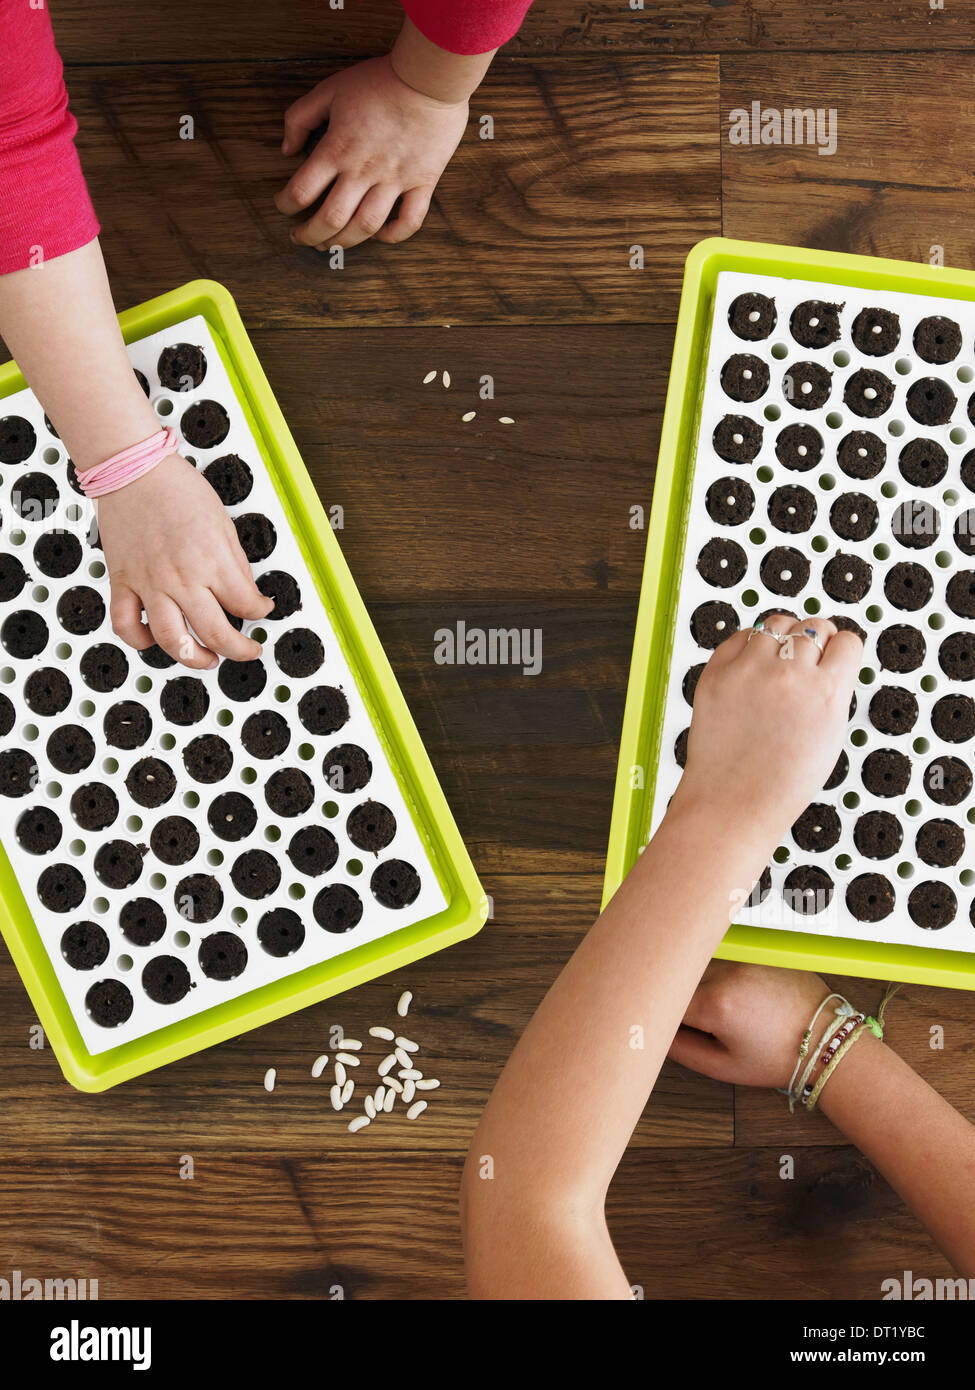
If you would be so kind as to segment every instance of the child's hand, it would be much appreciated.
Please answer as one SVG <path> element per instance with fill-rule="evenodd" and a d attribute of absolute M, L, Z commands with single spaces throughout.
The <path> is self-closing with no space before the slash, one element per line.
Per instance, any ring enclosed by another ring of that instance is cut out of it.
<path fill-rule="evenodd" d="M 330 77 L 292 105 L 285 114 L 284 154 L 299 154 L 309 133 L 328 120 L 327 132 L 275 200 L 278 210 L 290 217 L 308 208 L 329 188 L 320 209 L 290 233 L 294 242 L 324 250 L 333 245 L 350 248 L 373 236 L 393 244 L 414 235 L 424 221 L 437 182 L 462 137 L 468 118 L 468 102 L 445 103 L 416 91 L 397 76 L 390 55 L 361 62 Z M 402 199 L 396 218 L 387 222 L 397 200 Z"/>
<path fill-rule="evenodd" d="M 259 592 L 228 513 L 210 484 L 183 458 L 173 453 L 142 477 L 97 501 L 97 519 L 112 587 L 111 618 L 115 633 L 138 651 L 155 643 L 188 667 L 212 670 L 219 654 L 242 662 L 260 656 L 261 645 L 232 628 L 223 610 L 250 620 L 267 616 L 274 602 Z M 187 622 L 204 645 L 194 641 L 187 629 Z M 148 627 L 140 620 L 144 608 Z"/>
<path fill-rule="evenodd" d="M 692 999 L 669 1053 L 672 1059 L 693 1070 L 727 1083 L 785 1089 L 794 1070 L 802 1036 L 815 1012 L 830 991 L 820 976 L 807 972 L 713 961 L 708 967 Z M 829 1020 L 824 1010 L 811 1042 L 814 1047 Z"/>
<path fill-rule="evenodd" d="M 725 640 L 714 652 L 697 684 L 684 773 L 673 802 L 703 804 L 720 823 L 747 828 L 754 845 L 764 846 L 766 856 L 807 805 L 816 798 L 836 762 L 849 715 L 849 705 L 862 651 L 861 639 L 824 619 L 798 619 L 782 612 L 768 617 L 766 625 L 790 637 L 780 646 L 769 634 L 740 632 Z M 823 651 L 808 637 L 800 635 L 805 630 L 816 634 Z"/>

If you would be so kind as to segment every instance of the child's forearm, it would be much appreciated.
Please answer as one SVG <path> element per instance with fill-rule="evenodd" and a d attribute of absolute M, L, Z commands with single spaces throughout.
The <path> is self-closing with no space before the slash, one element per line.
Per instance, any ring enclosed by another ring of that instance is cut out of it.
<path fill-rule="evenodd" d="M 956 1268 L 966 1277 L 975 1277 L 975 1129 L 913 1071 L 901 1057 L 866 1031 L 831 1075 L 822 1092 L 819 1108 L 870 1160 L 915 1213 Z"/>
<path fill-rule="evenodd" d="M 82 471 L 156 432 L 160 425 L 131 368 L 120 332 L 98 240 L 37 267 L 0 276 L 0 332 L 32 389 L 40 400 L 76 466 Z"/>
<path fill-rule="evenodd" d="M 391 53 L 393 69 L 402 82 L 424 95 L 451 105 L 466 102 L 483 79 L 497 50 L 475 55 L 456 54 L 447 51 L 426 38 L 410 19 L 406 18 Z"/>

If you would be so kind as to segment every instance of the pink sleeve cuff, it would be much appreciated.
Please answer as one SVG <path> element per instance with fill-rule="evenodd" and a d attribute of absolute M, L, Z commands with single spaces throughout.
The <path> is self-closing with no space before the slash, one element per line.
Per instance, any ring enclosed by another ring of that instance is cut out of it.
<path fill-rule="evenodd" d="M 408 17 L 424 36 L 439 47 L 459 55 L 475 55 L 491 51 L 502 46 L 518 32 L 532 0 L 402 0 L 403 9 Z"/>

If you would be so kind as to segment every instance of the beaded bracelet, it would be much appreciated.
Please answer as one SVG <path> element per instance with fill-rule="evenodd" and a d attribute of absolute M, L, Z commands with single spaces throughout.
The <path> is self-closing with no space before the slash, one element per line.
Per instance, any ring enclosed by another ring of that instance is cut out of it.
<path fill-rule="evenodd" d="M 809 1053 L 809 1041 L 818 1018 L 832 999 L 841 1001 L 834 1011 L 835 1018 L 849 1017 L 854 1011 L 853 1006 L 840 994 L 833 992 L 824 998 L 814 1014 L 801 1039 L 798 1059 L 788 1086 L 781 1094 L 786 1095 L 789 1101 L 790 1113 L 794 1111 L 795 1104 L 807 1083 L 820 1052 L 837 1026 L 835 1019 L 828 1024 L 826 1029 L 805 1068 L 797 1085 L 796 1080 L 803 1062 Z"/>
<path fill-rule="evenodd" d="M 807 1111 L 813 1110 L 827 1081 L 842 1059 L 864 1032 L 869 1030 L 881 1041 L 884 1036 L 884 1017 L 887 1006 L 894 995 L 899 989 L 901 985 L 890 985 L 885 992 L 878 1010 L 877 1018 L 861 1015 L 861 1021 L 857 1026 L 835 1051 L 821 1073 L 806 1104 Z"/>

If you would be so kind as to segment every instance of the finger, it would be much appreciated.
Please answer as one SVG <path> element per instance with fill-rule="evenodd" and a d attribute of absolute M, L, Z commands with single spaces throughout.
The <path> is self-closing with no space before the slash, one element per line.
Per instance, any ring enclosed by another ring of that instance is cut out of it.
<path fill-rule="evenodd" d="M 218 601 L 231 614 L 249 620 L 258 620 L 267 616 L 274 607 L 274 600 L 261 593 L 257 587 L 248 564 L 245 573 L 235 567 L 226 567 L 211 586 Z"/>
<path fill-rule="evenodd" d="M 295 215 L 312 205 L 337 177 L 338 171 L 334 161 L 330 158 L 327 145 L 323 143 L 319 145 L 295 172 L 285 187 L 276 194 L 274 200 L 279 212 L 287 216 Z"/>
<path fill-rule="evenodd" d="M 113 581 L 111 589 L 110 616 L 113 630 L 118 637 L 136 650 L 143 650 L 153 644 L 153 636 L 142 620 L 142 602 L 138 595 L 128 586 Z"/>
<path fill-rule="evenodd" d="M 340 174 L 321 206 L 309 220 L 292 230 L 291 238 L 295 243 L 327 249 L 352 220 L 362 200 L 370 186 L 367 181 L 356 175 Z"/>
<path fill-rule="evenodd" d="M 181 609 L 167 594 L 153 594 L 145 600 L 145 605 L 147 621 L 156 643 L 174 659 L 193 669 L 212 669 L 219 663 L 214 653 L 201 646 L 188 631 Z"/>
<path fill-rule="evenodd" d="M 334 244 L 349 248 L 375 236 L 384 226 L 398 195 L 398 189 L 392 185 L 375 185 L 370 189 L 362 200 L 352 220 L 334 240 Z"/>
<path fill-rule="evenodd" d="M 681 1026 L 671 1044 L 668 1055 L 682 1066 L 717 1079 L 724 1079 L 724 1072 L 727 1060 L 726 1050 L 708 1033 Z"/>
<path fill-rule="evenodd" d="M 328 116 L 333 97 L 333 86 L 329 78 L 317 85 L 313 90 L 297 100 L 286 110 L 284 117 L 285 135 L 282 144 L 282 153 L 288 155 L 297 153 L 302 147 L 309 133 L 317 128 Z"/>
<path fill-rule="evenodd" d="M 748 631 L 738 631 L 720 643 L 714 650 L 707 664 L 708 668 L 719 669 L 740 656 L 744 650 L 748 640 Z"/>
<path fill-rule="evenodd" d="M 200 589 L 185 599 L 182 605 L 185 618 L 207 650 L 236 661 L 246 661 L 256 659 L 262 650 L 257 642 L 237 631 L 227 619 L 218 597 L 210 590 Z"/>
<path fill-rule="evenodd" d="M 748 634 L 748 650 L 750 659 L 755 659 L 767 661 L 778 656 L 780 643 L 776 640 L 785 635 L 797 620 L 795 614 L 779 611 L 775 611 L 756 621 L 756 624 Z"/>
<path fill-rule="evenodd" d="M 851 685 L 856 678 L 865 645 L 855 632 L 843 629 L 836 632 L 828 642 L 820 665 L 834 674 L 838 679 Z"/>
<path fill-rule="evenodd" d="M 402 197 L 399 209 L 394 218 L 376 233 L 376 239 L 387 244 L 401 243 L 416 233 L 423 223 L 429 210 L 434 188 L 414 188 L 405 193 Z"/>
<path fill-rule="evenodd" d="M 787 631 L 785 639 L 779 649 L 779 659 L 793 659 L 805 666 L 814 666 L 819 664 L 827 643 L 838 631 L 832 620 L 806 617 L 795 621 Z"/>

